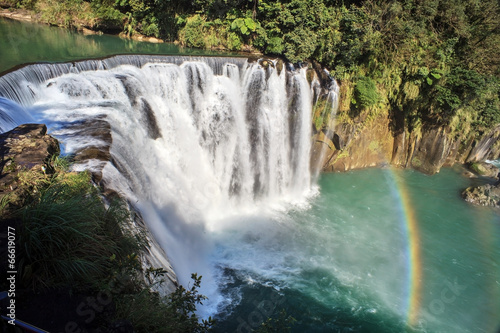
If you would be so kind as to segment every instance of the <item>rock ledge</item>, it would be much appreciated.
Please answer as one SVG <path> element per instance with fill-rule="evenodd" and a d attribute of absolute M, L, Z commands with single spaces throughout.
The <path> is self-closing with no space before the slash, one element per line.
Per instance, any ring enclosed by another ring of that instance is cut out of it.
<path fill-rule="evenodd" d="M 37 171 L 44 172 L 51 158 L 58 155 L 60 151 L 58 141 L 47 134 L 47 127 L 43 124 L 23 124 L 10 131 L 0 134 L 0 198 L 7 194 L 18 189 L 17 180 L 19 172 L 33 169 Z"/>
<path fill-rule="evenodd" d="M 469 187 L 462 193 L 462 197 L 468 202 L 476 205 L 487 206 L 491 206 L 500 208 L 500 183 L 494 185 L 488 184 L 477 187 Z"/>

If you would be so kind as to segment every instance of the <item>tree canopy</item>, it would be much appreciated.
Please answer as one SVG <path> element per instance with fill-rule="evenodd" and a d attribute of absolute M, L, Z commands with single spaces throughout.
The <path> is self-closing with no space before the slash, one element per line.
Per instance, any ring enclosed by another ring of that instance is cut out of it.
<path fill-rule="evenodd" d="M 449 125 L 458 115 L 468 121 L 471 128 L 480 132 L 500 122 L 500 84 L 499 80 L 500 22 L 500 6 L 498 0 L 248 0 L 64 0 L 9 0 L 14 4 L 40 11 L 48 19 L 59 20 L 66 11 L 74 14 L 61 24 L 70 25 L 78 20 L 83 20 L 96 29 L 117 29 L 132 34 L 136 32 L 178 42 L 183 46 L 214 49 L 241 50 L 253 49 L 266 54 L 282 56 L 292 62 L 314 60 L 325 66 L 345 86 L 350 86 L 351 95 L 342 96 L 351 100 L 359 108 L 360 90 L 369 86 L 380 98 L 363 102 L 361 106 L 372 108 L 382 103 L 403 114 L 408 120 L 429 121 L 441 125 Z M 49 14 L 57 10 L 59 15 Z"/>

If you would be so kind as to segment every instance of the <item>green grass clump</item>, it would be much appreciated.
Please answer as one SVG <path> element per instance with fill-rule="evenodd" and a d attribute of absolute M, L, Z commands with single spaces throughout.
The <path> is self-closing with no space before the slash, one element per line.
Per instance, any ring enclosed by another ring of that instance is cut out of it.
<path fill-rule="evenodd" d="M 131 251 L 138 251 L 139 249 L 132 235 L 124 233 L 121 224 L 127 219 L 126 210 L 119 201 L 112 202 L 108 209 L 104 206 L 98 194 L 98 190 L 92 186 L 89 173 L 68 173 L 53 180 L 40 193 L 38 198 L 21 210 L 22 226 L 19 236 L 19 243 L 24 245 L 20 252 L 21 261 L 20 266 L 23 276 L 23 280 L 29 280 L 36 286 L 40 285 L 53 287 L 69 283 L 92 284 L 95 280 L 105 277 L 111 266 L 110 257 L 114 255 L 121 257 L 125 256 Z"/>
<path fill-rule="evenodd" d="M 359 104 L 359 106 L 363 108 L 367 108 L 375 105 L 380 99 L 374 80 L 368 77 L 361 76 L 357 81 L 355 85 L 354 91 L 354 95 L 353 104 Z"/>

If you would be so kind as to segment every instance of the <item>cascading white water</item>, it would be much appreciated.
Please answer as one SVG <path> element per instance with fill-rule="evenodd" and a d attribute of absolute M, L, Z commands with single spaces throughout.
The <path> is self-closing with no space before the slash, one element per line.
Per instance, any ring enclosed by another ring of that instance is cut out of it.
<path fill-rule="evenodd" d="M 323 108 L 320 112 L 321 115 L 327 117 L 329 123 L 328 124 L 325 129 L 328 132 L 324 135 L 332 140 L 333 134 L 330 129 L 334 129 L 336 124 L 336 117 L 339 105 L 340 92 L 340 88 L 334 79 L 330 84 L 330 86 L 325 98 L 325 103 Z M 321 171 L 324 166 L 325 161 L 324 160 L 326 153 L 328 149 L 326 142 L 323 142 L 319 153 L 316 158 L 316 165 L 314 165 L 312 169 L 313 173 L 313 178 L 316 180 L 319 176 Z"/>
<path fill-rule="evenodd" d="M 170 57 L 166 64 L 164 58 L 131 56 L 127 65 L 126 56 L 109 59 L 75 64 L 35 65 L 0 79 L 0 94 L 22 104 L 36 120 L 48 124 L 50 132 L 60 138 L 66 153 L 70 154 L 90 146 L 110 150 L 111 162 L 88 160 L 74 168 L 102 168 L 102 178 L 107 187 L 124 195 L 141 213 L 152 233 L 168 255 L 181 283 L 188 284 L 191 273 L 196 272 L 204 276 L 202 292 L 213 298 L 216 288 L 208 257 L 212 250 L 211 240 L 206 234 L 223 227 L 228 218 L 304 200 L 311 188 L 310 164 L 312 96 L 312 85 L 307 81 L 305 69 L 279 71 L 272 65 L 264 67 L 257 62 L 249 63 L 240 59 L 200 58 L 193 61 L 179 57 Z M 81 126 L 76 130 L 74 124 L 90 126 L 97 120 L 108 122 L 111 132 L 111 143 L 94 136 L 82 134 Z"/>
<path fill-rule="evenodd" d="M 12 129 L 18 125 L 18 124 L 27 123 L 34 120 L 33 119 L 30 114 L 26 112 L 24 108 L 18 104 L 8 99 L 0 97 L 0 133 L 5 132 Z"/>

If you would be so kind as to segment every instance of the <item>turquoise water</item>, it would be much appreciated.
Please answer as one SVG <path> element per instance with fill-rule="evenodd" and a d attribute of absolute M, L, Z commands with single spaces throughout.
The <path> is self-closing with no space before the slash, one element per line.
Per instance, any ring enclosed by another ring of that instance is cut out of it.
<path fill-rule="evenodd" d="M 341 174 L 325 174 L 319 179 L 320 194 L 311 200 L 309 208 L 277 214 L 243 233 L 237 232 L 220 235 L 218 254 L 222 277 L 226 282 L 226 298 L 240 301 L 237 305 L 228 306 L 220 319 L 216 332 L 247 332 L 269 317 L 275 317 L 282 309 L 297 319 L 292 332 L 496 332 L 500 327 L 500 211 L 489 208 L 472 206 L 465 203 L 458 194 L 472 182 L 461 176 L 459 169 L 443 169 L 438 175 L 428 176 L 409 170 L 368 169 Z M 407 233 L 399 196 L 401 191 L 394 191 L 394 179 L 403 184 L 416 215 L 421 263 L 409 262 Z M 411 295 L 409 276 L 411 266 L 420 265 L 422 274 L 421 278 L 420 303 L 416 311 L 416 320 L 410 326 L 408 320 L 408 306 Z"/>
<path fill-rule="evenodd" d="M 187 55 L 236 55 L 233 53 L 212 52 L 205 50 L 182 48 L 176 45 L 168 43 L 157 44 L 132 40 L 109 35 L 85 35 L 65 29 L 38 24 L 15 21 L 0 17 L 0 73 L 22 64 L 40 62 L 56 62 L 78 60 L 104 57 L 116 54 L 159 54 L 174 55 L 178 54 Z"/>

